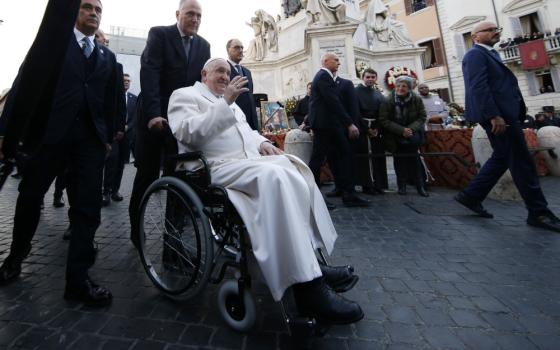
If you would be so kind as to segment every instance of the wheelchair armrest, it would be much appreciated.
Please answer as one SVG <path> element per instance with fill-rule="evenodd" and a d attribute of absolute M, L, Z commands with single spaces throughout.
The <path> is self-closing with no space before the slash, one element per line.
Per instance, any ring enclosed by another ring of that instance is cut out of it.
<path fill-rule="evenodd" d="M 171 155 L 168 159 L 171 161 L 179 162 L 182 161 L 189 161 L 198 160 L 204 158 L 203 155 L 201 151 L 195 151 L 193 152 L 188 152 L 175 155 Z"/>

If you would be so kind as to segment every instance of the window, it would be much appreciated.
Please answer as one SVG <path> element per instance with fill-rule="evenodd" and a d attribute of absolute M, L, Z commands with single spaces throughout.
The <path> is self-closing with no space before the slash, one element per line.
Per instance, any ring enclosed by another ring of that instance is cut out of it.
<path fill-rule="evenodd" d="M 406 15 L 409 15 L 413 13 L 421 10 L 429 6 L 433 6 L 434 4 L 434 0 L 405 0 L 404 3 L 405 3 Z"/>
<path fill-rule="evenodd" d="M 539 89 L 539 93 L 545 93 L 554 92 L 558 89 L 554 86 L 554 84 L 550 70 L 542 70 L 544 71 L 539 71 L 535 72 L 535 74 L 537 81 L 537 85 Z"/>
<path fill-rule="evenodd" d="M 519 17 L 522 32 L 524 35 L 531 34 L 539 32 L 543 32 L 542 26 L 539 19 L 538 15 L 536 12 L 523 16 Z"/>
<path fill-rule="evenodd" d="M 471 33 L 469 32 L 462 34 L 464 43 L 465 45 L 465 50 L 468 50 L 472 48 L 474 44 L 473 39 L 472 41 Z"/>
<path fill-rule="evenodd" d="M 441 43 L 441 39 L 437 38 L 437 39 L 432 40 L 419 44 L 420 47 L 425 47 L 426 49 L 422 55 L 423 68 L 426 69 L 444 65 L 443 49 Z"/>

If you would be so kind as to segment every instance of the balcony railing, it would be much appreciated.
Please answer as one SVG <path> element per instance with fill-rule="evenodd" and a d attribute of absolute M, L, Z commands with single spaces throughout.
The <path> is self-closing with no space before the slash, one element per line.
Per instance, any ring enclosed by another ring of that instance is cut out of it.
<path fill-rule="evenodd" d="M 504 48 L 499 49 L 502 58 L 504 63 L 508 63 L 515 62 L 520 60 L 519 45 L 515 44 Z M 560 35 L 552 35 L 554 36 L 549 36 L 543 39 L 547 53 L 552 54 L 560 52 Z"/>

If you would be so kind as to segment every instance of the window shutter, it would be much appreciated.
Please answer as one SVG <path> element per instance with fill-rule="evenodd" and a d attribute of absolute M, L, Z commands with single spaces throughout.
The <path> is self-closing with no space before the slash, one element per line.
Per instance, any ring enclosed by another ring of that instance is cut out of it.
<path fill-rule="evenodd" d="M 404 0 L 405 7 L 406 13 L 406 15 L 411 15 L 409 14 L 413 13 L 413 7 L 412 9 L 413 3 L 412 5 L 413 0 Z"/>
<path fill-rule="evenodd" d="M 465 53 L 465 45 L 462 34 L 460 33 L 455 33 L 454 35 L 454 39 L 456 51 L 457 59 L 458 61 L 462 61 L 463 57 Z"/>
<path fill-rule="evenodd" d="M 560 92 L 560 70 L 556 67 L 551 67 L 550 72 L 552 80 L 554 87 L 555 92 Z"/>
<path fill-rule="evenodd" d="M 444 64 L 444 56 L 443 47 L 441 43 L 441 38 L 437 38 L 432 41 L 433 48 L 434 48 L 436 64 L 439 66 L 443 66 Z"/>
<path fill-rule="evenodd" d="M 542 8 L 540 8 L 537 12 L 538 21 L 537 26 L 538 30 L 542 33 L 543 33 L 547 30 L 550 30 L 550 28 L 548 28 L 548 24 L 546 19 L 547 17 L 545 10 Z"/>
<path fill-rule="evenodd" d="M 537 79 L 535 73 L 533 72 L 526 71 L 525 74 L 527 81 L 527 82 L 529 89 L 530 96 L 534 96 L 539 94 L 539 88 L 537 83 Z"/>
<path fill-rule="evenodd" d="M 512 37 L 522 36 L 523 35 L 523 31 L 520 19 L 517 17 L 509 17 L 512 31 Z"/>

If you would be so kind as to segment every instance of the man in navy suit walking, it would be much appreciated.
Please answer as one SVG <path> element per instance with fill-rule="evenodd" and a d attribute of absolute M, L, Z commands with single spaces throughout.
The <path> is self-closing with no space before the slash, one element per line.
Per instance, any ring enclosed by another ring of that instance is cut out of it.
<path fill-rule="evenodd" d="M 498 52 L 493 49 L 494 45 L 499 42 L 501 29 L 491 22 L 481 22 L 474 26 L 471 34 L 475 45 L 464 56 L 462 65 L 466 92 L 466 119 L 480 124 L 486 131 L 494 153 L 480 170 L 474 180 L 454 198 L 460 203 L 483 217 L 490 218 L 494 216 L 484 209 L 482 202 L 506 170 L 510 170 L 513 180 L 525 203 L 528 213 L 527 224 L 555 231 L 560 233 L 560 220 L 548 209 L 548 205 L 540 186 L 533 158 L 527 146 L 522 129 L 526 108 L 516 77 L 503 63 Z"/>
<path fill-rule="evenodd" d="M 38 145 L 25 162 L 15 210 L 13 236 L 10 252 L 0 268 L 0 285 L 9 283 L 20 275 L 22 262 L 31 251 L 31 242 L 39 221 L 41 201 L 55 177 L 62 170 L 68 167 L 68 190 L 70 206 L 69 215 L 72 231 L 67 260 L 65 298 L 94 306 L 102 306 L 111 303 L 112 296 L 108 289 L 93 282 L 87 272 L 96 259 L 93 241 L 95 232 L 100 223 L 102 173 L 105 155 L 109 151 L 114 132 L 115 96 L 117 69 L 115 55 L 107 49 L 96 45 L 94 35 L 99 26 L 102 13 L 102 3 L 98 0 L 82 0 L 73 34 L 70 38 L 52 101 L 52 106 Z M 32 94 L 36 91 L 14 88 L 20 94 Z M 9 127 L 4 132 L 8 133 L 12 131 Z"/>
<path fill-rule="evenodd" d="M 228 56 L 228 62 L 230 66 L 231 73 L 230 74 L 230 79 L 232 79 L 236 76 L 240 75 L 247 78 L 247 83 L 246 87 L 249 91 L 244 92 L 237 98 L 236 103 L 244 113 L 248 123 L 253 130 L 258 130 L 259 127 L 253 91 L 253 83 L 251 71 L 245 67 L 243 67 L 240 63 L 243 58 L 243 45 L 239 39 L 229 39 L 226 45 Z"/>

